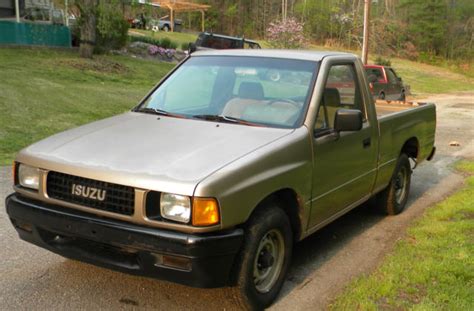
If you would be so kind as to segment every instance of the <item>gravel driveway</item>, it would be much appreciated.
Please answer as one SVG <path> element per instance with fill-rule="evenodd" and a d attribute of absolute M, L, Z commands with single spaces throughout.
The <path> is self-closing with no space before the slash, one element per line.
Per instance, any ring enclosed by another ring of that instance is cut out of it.
<path fill-rule="evenodd" d="M 368 204 L 358 208 L 295 246 L 294 258 L 289 275 L 279 299 L 272 309 L 277 310 L 312 310 L 325 309 L 332 298 L 351 278 L 373 270 L 398 239 L 402 237 L 406 227 L 427 208 L 461 186 L 462 177 L 451 172 L 450 165 L 458 159 L 464 157 L 474 157 L 474 92 L 454 95 L 440 95 L 426 99 L 437 104 L 438 117 L 437 136 L 437 155 L 433 161 L 421 165 L 413 174 L 411 196 L 407 210 L 397 217 L 384 217 L 373 212 Z M 109 310 L 126 309 L 197 310 L 230 310 L 235 309 L 225 289 L 206 290 L 191 288 L 171 283 L 127 275 L 68 260 L 20 240 L 6 216 L 3 198 L 0 202 L 0 290 L 0 310 L 23 309 L 31 310 L 64 309 L 105 309 Z M 0 199 L 11 193 L 11 167 L 0 167 Z M 449 146 L 449 142 L 456 140 L 461 144 L 457 147 Z"/>

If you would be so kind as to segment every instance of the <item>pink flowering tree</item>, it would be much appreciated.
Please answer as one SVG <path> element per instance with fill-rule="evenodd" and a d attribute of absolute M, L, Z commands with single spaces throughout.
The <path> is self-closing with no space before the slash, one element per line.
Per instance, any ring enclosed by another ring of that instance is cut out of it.
<path fill-rule="evenodd" d="M 291 49 L 295 49 L 302 48 L 305 44 L 305 38 L 303 30 L 304 24 L 300 22 L 293 18 L 289 18 L 285 21 L 279 21 L 270 23 L 267 29 L 267 39 L 272 47 L 276 48 Z"/>

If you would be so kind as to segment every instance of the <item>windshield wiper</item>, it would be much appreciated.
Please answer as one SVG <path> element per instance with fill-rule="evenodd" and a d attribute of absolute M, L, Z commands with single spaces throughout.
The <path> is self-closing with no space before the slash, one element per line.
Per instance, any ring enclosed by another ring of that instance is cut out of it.
<path fill-rule="evenodd" d="M 202 115 L 193 115 L 192 117 L 196 119 L 201 119 L 209 121 L 221 122 L 225 122 L 230 123 L 247 125 L 252 126 L 262 126 L 259 124 L 251 122 L 241 119 L 233 117 L 222 115 L 204 114 L 200 114 Z"/>
<path fill-rule="evenodd" d="M 148 107 L 146 107 L 138 110 L 136 111 L 140 112 L 149 113 L 159 115 L 175 117 L 180 118 L 186 118 L 186 116 L 179 114 L 169 112 L 161 109 Z"/>

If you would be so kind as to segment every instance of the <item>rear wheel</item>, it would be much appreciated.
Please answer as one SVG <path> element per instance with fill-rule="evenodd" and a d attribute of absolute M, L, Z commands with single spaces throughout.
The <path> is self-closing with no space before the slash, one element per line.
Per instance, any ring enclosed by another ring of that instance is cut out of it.
<path fill-rule="evenodd" d="M 165 32 L 169 32 L 171 30 L 169 26 L 167 25 L 166 24 L 163 28 L 163 29 Z"/>
<path fill-rule="evenodd" d="M 405 102 L 406 100 L 406 95 L 404 90 L 402 90 L 400 97 L 400 101 L 401 101 Z"/>
<path fill-rule="evenodd" d="M 277 296 L 283 284 L 291 258 L 292 245 L 293 241 L 291 226 L 287 216 L 284 211 L 276 206 L 269 206 L 256 212 L 249 221 L 245 231 L 245 241 L 239 257 L 237 260 L 236 275 L 236 286 L 232 288 L 234 297 L 236 301 L 241 307 L 251 310 L 261 310 L 271 305 Z"/>
<path fill-rule="evenodd" d="M 383 92 L 382 91 L 379 95 L 379 99 L 384 100 L 385 100 L 385 93 Z"/>
<path fill-rule="evenodd" d="M 390 215 L 395 215 L 401 213 L 405 208 L 409 193 L 411 181 L 411 174 L 412 172 L 408 156 L 405 154 L 401 154 L 399 158 L 394 172 L 389 185 L 385 190 L 378 194 L 377 199 L 377 206 Z"/>

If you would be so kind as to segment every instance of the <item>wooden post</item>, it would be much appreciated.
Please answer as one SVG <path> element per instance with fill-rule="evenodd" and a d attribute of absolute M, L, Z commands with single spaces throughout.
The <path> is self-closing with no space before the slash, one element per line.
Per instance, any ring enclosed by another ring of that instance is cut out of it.
<path fill-rule="evenodd" d="M 368 60 L 369 40 L 369 35 L 370 11 L 370 1 L 372 0 L 364 0 L 364 19 L 363 38 L 362 57 L 362 61 L 364 65 L 367 64 Z"/>
<path fill-rule="evenodd" d="M 20 11 L 19 0 L 15 0 L 15 8 L 16 22 L 19 23 L 20 23 Z"/>
<path fill-rule="evenodd" d="M 174 32 L 174 11 L 172 7 L 170 10 L 170 18 L 171 28 L 171 32 Z"/>
<path fill-rule="evenodd" d="M 65 24 L 68 28 L 69 26 L 68 10 L 68 0 L 65 0 Z"/>
<path fill-rule="evenodd" d="M 201 10 L 201 19 L 202 17 L 201 24 L 201 31 L 204 32 L 205 30 L 205 11 L 203 10 Z"/>

